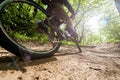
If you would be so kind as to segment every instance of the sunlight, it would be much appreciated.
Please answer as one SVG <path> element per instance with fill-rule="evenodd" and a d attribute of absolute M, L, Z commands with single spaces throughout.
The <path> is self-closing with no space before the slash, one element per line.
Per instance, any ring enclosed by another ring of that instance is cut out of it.
<path fill-rule="evenodd" d="M 85 26 L 91 31 L 95 34 L 99 34 L 100 33 L 100 29 L 106 26 L 107 25 L 109 20 L 107 19 L 108 15 L 110 20 L 111 17 L 111 19 L 116 16 L 119 15 L 118 11 L 115 5 L 114 1 L 111 0 L 113 2 L 109 2 L 111 1 L 109 0 L 105 0 L 106 3 L 109 3 L 109 7 L 108 9 L 105 5 L 101 5 L 103 6 L 97 11 L 97 8 L 95 12 L 94 11 L 94 10 L 90 12 L 89 13 L 86 18 L 86 21 Z M 103 10 L 104 7 L 105 10 Z M 112 17 L 109 16 L 110 14 L 111 16 Z M 118 5 L 117 6 L 118 8 Z M 114 15 L 111 15 L 112 14 Z"/>
<path fill-rule="evenodd" d="M 89 19 L 86 23 L 86 24 L 93 33 L 98 34 L 99 34 L 99 30 L 100 30 L 102 26 L 100 24 L 101 21 L 100 20 L 103 16 L 103 14 L 102 14 L 95 16 Z M 105 25 L 106 23 L 105 19 L 104 21 L 103 19 L 102 24 Z"/>

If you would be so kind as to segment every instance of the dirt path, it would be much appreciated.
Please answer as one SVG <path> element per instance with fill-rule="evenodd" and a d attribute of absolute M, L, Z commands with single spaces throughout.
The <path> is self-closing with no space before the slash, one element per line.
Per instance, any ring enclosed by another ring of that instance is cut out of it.
<path fill-rule="evenodd" d="M 105 45 L 100 45 L 96 47 L 82 47 L 83 52 L 81 53 L 77 53 L 77 49 L 73 46 L 62 46 L 58 53 L 56 53 L 54 57 L 37 60 L 35 60 L 31 62 L 25 64 L 20 62 L 18 63 L 21 67 L 22 71 L 16 71 L 14 66 L 9 63 L 0 63 L 0 80 L 120 80 L 120 45 L 118 44 L 103 44 Z"/>

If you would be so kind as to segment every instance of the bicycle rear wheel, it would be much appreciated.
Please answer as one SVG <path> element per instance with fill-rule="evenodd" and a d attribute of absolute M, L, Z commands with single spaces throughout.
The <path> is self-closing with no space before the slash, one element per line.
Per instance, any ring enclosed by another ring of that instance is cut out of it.
<path fill-rule="evenodd" d="M 35 59 L 52 56 L 53 54 L 57 52 L 60 46 L 60 42 L 58 37 L 57 36 L 57 32 L 56 34 L 53 41 L 54 43 L 54 45 L 52 45 L 50 39 L 49 40 L 49 35 L 45 33 L 45 31 L 40 28 L 40 30 L 37 30 L 36 23 L 39 20 L 41 20 L 43 23 L 45 19 L 47 14 L 46 13 L 44 9 L 36 3 L 30 0 L 6 0 L 0 4 L 0 38 L 0 45 L 17 56 L 18 56 L 22 58 L 21 52 L 23 55 L 23 53 L 31 55 L 31 59 Z M 47 32 L 50 33 L 50 29 L 47 25 Z M 43 26 L 38 26 L 41 27 L 45 27 Z"/>

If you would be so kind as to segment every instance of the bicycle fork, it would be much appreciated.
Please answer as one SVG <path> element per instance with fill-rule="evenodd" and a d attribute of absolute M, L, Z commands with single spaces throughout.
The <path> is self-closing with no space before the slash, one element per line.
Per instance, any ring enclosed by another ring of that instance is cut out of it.
<path fill-rule="evenodd" d="M 79 52 L 83 52 L 82 51 L 78 42 L 79 41 L 73 38 L 73 43 L 74 41 L 79 51 Z"/>
<path fill-rule="evenodd" d="M 63 38 L 67 39 L 65 40 L 69 40 L 69 39 L 73 41 L 76 45 L 79 51 L 79 52 L 83 52 L 82 51 L 80 47 L 79 43 L 77 39 L 71 36 L 69 36 L 64 32 L 63 31 L 64 37 Z M 61 36 L 63 36 L 62 34 Z"/>

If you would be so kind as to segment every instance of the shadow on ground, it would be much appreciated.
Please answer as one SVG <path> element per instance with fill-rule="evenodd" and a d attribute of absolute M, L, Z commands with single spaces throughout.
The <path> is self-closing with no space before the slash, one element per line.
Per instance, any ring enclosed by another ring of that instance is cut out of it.
<path fill-rule="evenodd" d="M 56 57 L 61 56 L 70 55 L 74 55 L 78 54 L 76 55 L 80 54 L 75 52 L 69 53 L 70 52 L 62 53 L 62 51 L 58 51 L 58 53 L 57 53 L 52 57 L 45 58 L 41 59 L 33 60 L 30 62 L 17 61 L 17 57 L 14 56 L 15 60 L 16 58 L 16 63 L 13 61 L 11 57 L 6 56 L 0 57 L 0 70 L 2 71 L 13 70 L 17 70 L 16 65 L 18 65 L 19 66 L 21 71 L 25 71 L 24 67 L 33 66 L 34 66 L 38 65 L 43 64 L 54 61 L 57 61 Z"/>
<path fill-rule="evenodd" d="M 17 65 L 18 65 L 21 71 L 22 70 L 23 72 L 24 68 L 24 67 L 33 66 L 40 65 L 38 64 L 43 64 L 49 62 L 55 61 L 58 60 L 54 57 L 47 58 L 41 59 L 33 60 L 30 62 L 29 62 L 16 61 L 16 63 L 13 62 L 11 58 L 12 57 L 0 57 L 0 62 L 1 60 L 0 65 L 0 70 L 2 71 L 13 70 L 17 70 L 16 64 Z"/>

